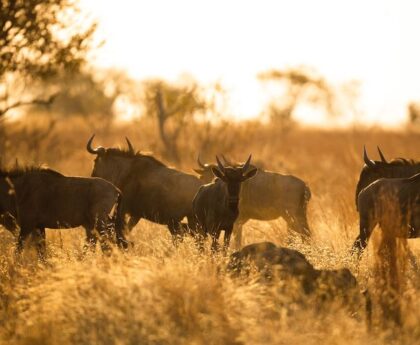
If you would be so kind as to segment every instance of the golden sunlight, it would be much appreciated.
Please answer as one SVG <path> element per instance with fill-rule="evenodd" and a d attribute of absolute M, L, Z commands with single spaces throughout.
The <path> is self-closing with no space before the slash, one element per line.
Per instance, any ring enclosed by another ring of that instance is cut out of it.
<path fill-rule="evenodd" d="M 157 344 L 232 345 L 276 344 L 397 345 L 420 344 L 420 47 L 418 43 L 420 0 L 101 0 L 0 0 L 0 345 L 56 344 L 63 345 Z"/>
<path fill-rule="evenodd" d="M 190 0 L 141 2 L 122 0 L 117 3 L 94 0 L 84 0 L 83 4 L 95 15 L 100 24 L 98 38 L 106 41 L 105 45 L 97 54 L 96 64 L 106 67 L 116 67 L 127 70 L 131 76 L 141 79 L 156 76 L 174 80 L 183 73 L 189 73 L 203 83 L 219 81 L 229 90 L 231 113 L 240 118 L 250 118 L 258 116 L 270 95 L 255 75 L 266 69 L 306 65 L 314 68 L 336 85 L 355 80 L 360 81 L 360 96 L 358 100 L 358 120 L 367 123 L 378 122 L 389 125 L 399 124 L 406 116 L 406 107 L 408 102 L 419 97 L 420 68 L 418 63 L 420 56 L 420 49 L 416 43 L 416 14 L 420 7 L 415 1 L 382 0 L 368 1 L 336 1 L 332 0 L 312 1 L 299 0 L 295 1 L 194 1 Z M 322 124 L 326 122 L 323 114 L 304 113 L 297 115 L 298 119 L 311 124 Z M 343 116 L 339 121 L 347 123 L 356 119 L 351 116 Z"/>

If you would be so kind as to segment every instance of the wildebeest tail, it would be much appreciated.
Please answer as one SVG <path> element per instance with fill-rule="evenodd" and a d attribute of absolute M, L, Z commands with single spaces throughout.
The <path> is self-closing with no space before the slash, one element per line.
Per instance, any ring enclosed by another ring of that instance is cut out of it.
<path fill-rule="evenodd" d="M 307 204 L 309 201 L 311 197 L 311 192 L 308 186 L 305 183 L 304 198 L 304 202 Z"/>
<path fill-rule="evenodd" d="M 382 311 L 383 321 L 387 322 L 391 321 L 400 327 L 402 321 L 403 314 L 401 308 L 402 295 L 406 281 L 406 270 L 408 259 L 407 228 L 402 225 L 403 216 L 399 207 L 397 198 L 391 195 L 386 199 L 381 199 L 382 202 L 377 206 L 378 211 L 381 215 L 381 236 L 379 240 L 373 241 L 375 257 L 375 284 L 380 291 L 379 304 Z"/>
<path fill-rule="evenodd" d="M 364 296 L 365 302 L 365 313 L 367 330 L 370 331 L 371 331 L 372 323 L 372 300 L 371 295 L 368 289 L 366 289 L 362 291 L 362 295 Z"/>
<path fill-rule="evenodd" d="M 307 217 L 307 208 L 309 201 L 311 197 L 311 192 L 308 186 L 305 183 L 304 187 L 304 191 L 301 204 L 301 208 L 302 216 L 301 221 L 304 233 L 309 236 L 311 232 L 308 224 Z"/>
<path fill-rule="evenodd" d="M 116 203 L 117 203 L 116 207 L 115 218 L 115 231 L 116 239 L 118 246 L 119 246 L 125 249 L 128 247 L 128 242 L 125 237 L 124 232 L 124 216 L 122 208 L 122 193 L 120 192 L 119 191 L 118 195 Z"/>

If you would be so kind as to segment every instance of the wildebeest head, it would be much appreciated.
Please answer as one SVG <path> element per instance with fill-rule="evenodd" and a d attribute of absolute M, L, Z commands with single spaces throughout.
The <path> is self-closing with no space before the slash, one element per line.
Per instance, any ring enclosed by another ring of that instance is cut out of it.
<path fill-rule="evenodd" d="M 241 183 L 255 175 L 258 170 L 255 168 L 248 170 L 250 164 L 251 158 L 251 154 L 243 165 L 235 167 L 228 166 L 224 166 L 216 155 L 217 166 L 212 166 L 211 169 L 213 174 L 227 184 L 227 187 L 230 201 L 238 201 Z"/>
<path fill-rule="evenodd" d="M 86 148 L 88 152 L 96 156 L 94 163 L 94 167 L 92 173 L 92 177 L 100 177 L 113 182 L 118 181 L 125 170 L 123 166 L 129 163 L 120 158 L 133 156 L 134 157 L 136 153 L 131 143 L 127 137 L 126 138 L 128 150 L 124 150 L 112 148 L 105 148 L 101 146 L 94 148 L 92 146 L 92 142 L 95 135 L 92 136 L 87 143 Z"/>
<path fill-rule="evenodd" d="M 16 219 L 17 215 L 15 195 L 14 185 L 10 179 L 7 175 L 7 172 L 0 170 L 0 225 L 1 225 L 14 234 L 17 234 L 18 225 Z"/>
<path fill-rule="evenodd" d="M 395 159 L 388 162 L 379 147 L 377 147 L 379 155 L 381 159 L 380 161 L 374 161 L 369 158 L 365 146 L 364 148 L 363 156 L 365 164 L 361 172 L 357 186 L 355 198 L 357 207 L 357 199 L 361 190 L 380 178 L 392 178 L 409 177 L 420 171 L 420 164 L 414 161 L 401 158 Z"/>
<path fill-rule="evenodd" d="M 218 167 L 219 165 L 207 163 L 202 163 L 199 156 L 198 156 L 197 161 L 199 167 L 192 170 L 198 174 L 199 174 L 199 178 L 202 182 L 207 183 L 211 182 L 216 175 L 213 173 L 213 169 Z M 227 169 L 240 168 L 245 167 L 245 162 L 244 164 L 240 164 L 232 163 L 230 160 L 226 159 L 224 155 L 220 155 L 225 163 L 221 165 L 227 167 Z M 257 169 L 255 165 L 248 163 L 247 167 L 244 171 L 248 170 L 252 171 Z"/>
<path fill-rule="evenodd" d="M 207 183 L 211 182 L 214 177 L 212 170 L 212 166 L 213 167 L 217 166 L 215 164 L 203 163 L 201 161 L 199 155 L 197 159 L 198 167 L 199 168 L 194 168 L 193 171 L 197 173 L 199 176 L 199 178 L 202 182 Z"/>

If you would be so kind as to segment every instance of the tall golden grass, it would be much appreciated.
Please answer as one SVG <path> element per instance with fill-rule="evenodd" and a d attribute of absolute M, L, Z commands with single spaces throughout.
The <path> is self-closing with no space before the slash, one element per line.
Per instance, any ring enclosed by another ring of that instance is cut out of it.
<path fill-rule="evenodd" d="M 398 205 L 398 197 L 392 194 L 387 196 L 383 195 L 378 198 L 376 205 L 376 212 L 378 216 L 378 221 L 381 223 L 379 228 L 380 234 L 373 243 L 375 258 L 375 263 L 373 272 L 375 283 L 375 289 L 382 293 L 377 293 L 378 298 L 377 302 L 380 307 L 382 314 L 382 322 L 385 327 L 389 325 L 402 325 L 404 318 L 404 307 L 405 301 L 403 294 L 406 287 L 407 277 L 407 266 L 409 259 L 408 238 L 408 229 L 402 225 L 404 218 Z"/>
<path fill-rule="evenodd" d="M 129 236 L 136 246 L 125 253 L 115 251 L 110 258 L 99 253 L 83 254 L 84 230 L 47 230 L 48 264 L 37 263 L 35 254 L 28 248 L 18 261 L 14 256 L 14 238 L 0 227 L 0 343 L 9 344 L 318 344 L 381 344 L 391 342 L 398 344 L 415 344 L 420 342 L 420 280 L 409 266 L 406 271 L 407 283 L 400 295 L 405 302 L 403 306 L 403 325 L 397 333 L 392 326 L 388 328 L 375 326 L 373 332 L 367 331 L 362 310 L 355 316 L 350 315 L 347 309 L 337 302 L 319 310 L 311 301 L 300 303 L 301 292 L 292 284 L 263 284 L 255 274 L 244 280 L 231 278 L 224 270 L 226 257 L 201 255 L 190 238 L 174 248 L 168 230 L 161 226 L 142 220 Z M 316 268 L 349 268 L 358 279 L 360 286 L 378 293 L 375 279 L 371 244 L 359 265 L 349 255 L 351 245 L 358 232 L 358 219 L 355 207 L 355 187 L 362 164 L 362 148 L 365 143 L 371 158 L 376 158 L 376 144 L 380 146 L 387 157 L 401 156 L 419 159 L 420 134 L 415 132 L 386 131 L 379 129 L 322 130 L 297 128 L 285 133 L 278 128 L 257 123 L 224 124 L 205 133 L 205 138 L 199 126 L 189 126 L 178 143 L 183 159 L 178 168 L 190 172 L 199 152 L 203 160 L 213 160 L 216 153 L 223 153 L 234 159 L 243 160 L 249 153 L 267 169 L 296 175 L 307 182 L 313 192 L 308 211 L 313 238 L 309 245 L 287 240 L 289 236 L 283 220 L 267 222 L 250 221 L 245 227 L 244 243 L 268 240 L 280 245 L 289 245 L 302 251 Z M 14 165 L 16 156 L 21 164 L 43 163 L 66 174 L 89 176 L 92 168 L 92 156 L 85 151 L 86 140 L 96 131 L 95 145 L 124 147 L 126 135 L 139 150 L 153 151 L 159 159 L 162 153 L 154 125 L 145 121 L 127 125 L 119 124 L 107 129 L 77 119 L 57 123 L 53 131 L 34 147 L 24 130 L 45 126 L 42 119 L 35 123 L 7 125 L 7 152 L 2 152 L 3 165 Z M 418 250 L 414 239 L 409 246 L 418 257 Z M 374 317 L 381 313 L 374 306 Z"/>

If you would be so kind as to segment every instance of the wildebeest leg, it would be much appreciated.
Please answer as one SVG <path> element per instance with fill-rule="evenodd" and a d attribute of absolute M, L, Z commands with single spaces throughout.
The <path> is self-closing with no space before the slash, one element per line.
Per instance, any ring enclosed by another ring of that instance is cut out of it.
<path fill-rule="evenodd" d="M 200 253 L 203 253 L 204 251 L 204 243 L 207 233 L 205 228 L 204 228 L 197 222 L 196 227 L 195 225 L 195 230 L 192 234 L 194 235 L 195 243 Z"/>
<path fill-rule="evenodd" d="M 194 215 L 189 215 L 191 216 L 187 216 L 188 224 L 188 230 L 190 234 L 194 234 L 200 231 L 200 227 L 198 222 Z"/>
<path fill-rule="evenodd" d="M 180 243 L 178 242 L 182 242 L 181 226 L 180 222 L 174 220 L 167 224 L 169 230 L 172 236 L 172 239 L 175 246 L 176 246 Z"/>
<path fill-rule="evenodd" d="M 224 240 L 224 253 L 226 254 L 227 251 L 229 247 L 231 235 L 232 234 L 233 226 L 225 229 Z"/>
<path fill-rule="evenodd" d="M 141 218 L 141 217 L 134 216 L 130 216 L 130 217 L 127 224 L 128 231 L 131 232 L 132 230 L 137 224 Z"/>
<path fill-rule="evenodd" d="M 109 245 L 109 241 L 111 238 L 111 232 L 109 228 L 109 222 L 106 221 L 107 217 L 107 215 L 103 217 L 98 219 L 96 223 L 96 228 L 99 234 L 99 238 L 101 249 L 104 254 L 110 254 L 111 250 L 111 248 Z"/>
<path fill-rule="evenodd" d="M 211 249 L 213 253 L 218 252 L 219 248 L 218 240 L 218 236 L 215 234 L 210 238 L 212 238 L 212 242 Z"/>
<path fill-rule="evenodd" d="M 101 238 L 107 237 L 107 241 L 111 241 L 115 235 L 115 241 L 119 248 L 126 249 L 128 248 L 128 242 L 125 237 L 124 233 L 125 225 L 125 214 L 122 202 L 122 198 L 120 194 L 112 206 L 111 211 L 107 215 L 103 214 L 101 220 L 99 230 Z M 101 241 L 101 246 L 103 250 L 104 241 Z M 114 211 L 114 206 L 116 208 Z"/>
<path fill-rule="evenodd" d="M 302 210 L 297 210 L 289 211 L 291 210 L 286 210 L 284 214 L 282 216 L 285 220 L 287 223 L 289 232 L 291 230 L 300 235 L 302 239 L 302 240 L 306 240 L 310 237 L 310 233 L 309 228 L 307 223 L 306 214 L 304 214 Z"/>
<path fill-rule="evenodd" d="M 307 217 L 306 208 L 304 208 L 298 210 L 296 216 L 295 214 L 296 223 L 300 230 L 300 232 L 306 239 L 310 237 L 311 235 L 310 229 L 308 224 Z"/>
<path fill-rule="evenodd" d="M 243 225 L 249 220 L 247 219 L 245 220 L 237 220 L 234 224 L 233 229 L 234 241 L 233 248 L 237 250 L 240 250 L 242 245 L 242 237 Z"/>
<path fill-rule="evenodd" d="M 34 237 L 36 237 L 36 245 L 38 256 L 41 261 L 45 261 L 46 255 L 46 235 L 45 228 L 41 227 L 39 229 L 38 227 L 34 233 Z"/>
<path fill-rule="evenodd" d="M 16 248 L 16 254 L 21 254 L 24 246 L 24 243 L 26 239 L 31 232 L 31 228 L 30 228 L 26 226 L 21 226 L 21 229 L 18 238 Z"/>
<path fill-rule="evenodd" d="M 205 232 L 204 232 L 201 230 L 197 230 L 195 237 L 196 244 L 200 253 L 203 253 L 204 251 L 204 243 L 206 236 Z"/>
<path fill-rule="evenodd" d="M 218 241 L 220 236 L 221 230 L 214 230 L 216 231 L 212 231 L 211 236 L 212 240 L 212 244 L 211 249 L 213 253 L 219 251 L 219 245 Z"/>
<path fill-rule="evenodd" d="M 366 247 L 369 239 L 372 233 L 373 229 L 376 224 L 373 224 L 372 220 L 371 222 L 368 215 L 360 215 L 360 232 L 358 236 L 354 242 L 352 248 L 352 253 L 356 254 L 358 258 L 359 258 Z"/>
<path fill-rule="evenodd" d="M 86 243 L 84 246 L 84 250 L 85 252 L 89 250 L 93 252 L 94 252 L 96 248 L 97 238 L 97 237 L 93 230 L 93 227 L 89 226 L 87 226 L 85 227 L 86 233 Z"/>
<path fill-rule="evenodd" d="M 411 265 L 414 270 L 414 271 L 418 272 L 419 270 L 419 266 L 418 266 L 416 258 L 412 251 L 408 248 L 407 254 L 408 256 L 409 261 Z"/>
<path fill-rule="evenodd" d="M 361 292 L 364 297 L 365 301 L 365 311 L 366 323 L 367 331 L 370 332 L 372 327 L 372 301 L 371 296 L 368 290 L 366 289 Z"/>
<path fill-rule="evenodd" d="M 112 219 L 112 224 L 109 224 L 109 227 L 114 227 L 115 230 L 116 242 L 119 248 L 123 249 L 127 249 L 128 247 L 128 242 L 124 234 L 124 216 L 121 211 L 119 206 L 119 208 L 116 215 L 114 219 Z"/>

